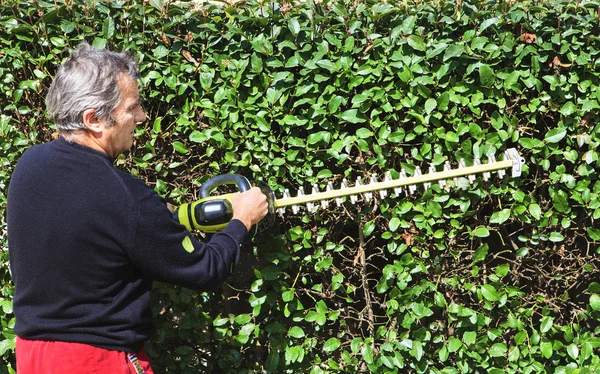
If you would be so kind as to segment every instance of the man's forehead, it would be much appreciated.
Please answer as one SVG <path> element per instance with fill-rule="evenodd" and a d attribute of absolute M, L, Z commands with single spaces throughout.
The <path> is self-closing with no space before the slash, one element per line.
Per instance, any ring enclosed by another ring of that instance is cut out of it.
<path fill-rule="evenodd" d="M 141 104 L 141 99 L 138 88 L 138 84 L 137 80 L 132 78 L 128 76 L 122 76 L 118 81 L 118 86 L 122 97 L 119 106 L 124 108 L 128 110 L 132 109 Z"/>
<path fill-rule="evenodd" d="M 122 94 L 127 94 L 132 95 L 132 94 L 137 97 L 139 96 L 138 84 L 137 80 L 126 77 L 119 79 L 118 84 L 119 88 Z"/>
<path fill-rule="evenodd" d="M 127 75 L 122 75 L 118 80 L 118 85 L 121 87 L 135 87 L 137 90 L 138 85 L 138 81 L 135 79 Z"/>

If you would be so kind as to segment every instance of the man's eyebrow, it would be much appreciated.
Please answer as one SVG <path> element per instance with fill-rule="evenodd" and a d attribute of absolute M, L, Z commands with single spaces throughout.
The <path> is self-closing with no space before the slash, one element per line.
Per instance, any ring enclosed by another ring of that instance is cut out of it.
<path fill-rule="evenodd" d="M 141 97 L 138 97 L 138 99 L 132 103 L 129 107 L 131 109 L 132 109 L 140 105 L 141 105 L 142 102 Z"/>

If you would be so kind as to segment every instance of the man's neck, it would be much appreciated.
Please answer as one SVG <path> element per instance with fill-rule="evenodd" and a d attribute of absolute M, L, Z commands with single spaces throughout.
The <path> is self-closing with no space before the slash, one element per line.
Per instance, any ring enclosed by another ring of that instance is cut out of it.
<path fill-rule="evenodd" d="M 94 137 L 89 131 L 83 130 L 74 130 L 70 131 L 62 131 L 59 135 L 69 142 L 79 144 L 93 149 L 106 154 L 106 152 L 98 143 Z"/>

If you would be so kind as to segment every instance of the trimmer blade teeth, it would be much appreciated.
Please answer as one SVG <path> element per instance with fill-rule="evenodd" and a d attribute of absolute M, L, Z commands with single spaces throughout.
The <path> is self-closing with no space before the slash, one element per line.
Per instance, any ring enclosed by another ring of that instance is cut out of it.
<path fill-rule="evenodd" d="M 318 209 L 319 205 L 311 202 L 308 202 L 307 205 L 307 210 L 312 213 L 316 212 Z M 318 187 L 317 185 L 313 185 L 312 192 L 312 194 L 318 194 L 319 192 Z"/>
<path fill-rule="evenodd" d="M 352 204 L 356 204 L 357 200 L 358 202 L 358 197 L 355 195 L 351 195 L 350 198 Z M 356 181 L 355 187 L 356 186 L 361 186 L 362 184 L 362 178 L 360 177 L 358 177 Z"/>
<path fill-rule="evenodd" d="M 458 164 L 458 167 L 459 169 L 466 168 L 466 163 L 464 159 L 465 158 L 461 158 Z M 454 179 L 454 183 L 457 187 L 459 184 L 459 178 L 455 177 Z"/>
<path fill-rule="evenodd" d="M 385 172 L 384 178 L 384 182 L 387 182 L 393 180 L 392 177 L 391 173 L 389 170 Z M 397 190 L 399 190 L 399 188 L 395 188 L 394 191 L 394 193 L 398 196 L 399 194 Z M 385 195 L 388 196 L 388 192 L 386 191 Z"/>
<path fill-rule="evenodd" d="M 379 191 L 380 198 L 382 199 L 386 198 L 388 194 L 386 190 L 384 189 L 383 189 Z M 370 182 L 371 185 L 379 183 L 375 175 L 371 175 Z"/>
<path fill-rule="evenodd" d="M 442 179 L 438 181 L 440 188 L 450 189 L 449 188 L 449 186 L 447 184 L 445 179 Z M 452 169 L 451 165 L 449 161 L 445 161 L 444 163 L 443 170 L 445 172 L 452 170 Z"/>
<path fill-rule="evenodd" d="M 291 196 L 289 189 L 285 189 L 283 193 L 283 197 L 284 199 L 292 197 Z M 283 217 L 283 216 L 285 212 L 285 208 L 283 207 L 278 209 L 278 213 Z"/>
<path fill-rule="evenodd" d="M 475 159 L 474 157 L 474 166 L 477 166 L 482 164 L 480 158 L 476 157 Z M 484 181 L 487 181 L 487 179 L 485 175 L 487 173 L 482 173 L 484 174 L 483 177 Z M 475 176 L 472 177 L 475 178 Z"/>
<path fill-rule="evenodd" d="M 365 192 L 367 193 L 363 193 L 362 195 L 365 201 L 370 202 L 373 198 L 373 194 L 370 192 Z M 362 177 L 358 177 L 356 181 L 356 185 L 363 185 L 362 181 Z"/>
<path fill-rule="evenodd" d="M 341 183 L 340 190 L 341 190 L 345 189 L 349 187 L 348 184 L 347 180 L 344 178 Z M 335 199 L 336 204 L 339 208 L 341 206 L 343 202 L 343 198 L 341 197 L 339 197 Z"/>
<path fill-rule="evenodd" d="M 329 207 L 330 203 L 330 201 L 328 200 L 322 200 L 321 202 L 321 206 L 323 209 L 327 209 Z M 334 191 L 333 190 L 333 183 L 330 181 L 329 181 L 326 187 L 326 192 Z"/>
<path fill-rule="evenodd" d="M 488 155 L 487 153 L 488 164 L 495 163 L 496 161 L 495 155 L 491 153 L 489 153 Z M 484 173 L 484 179 L 486 176 L 489 180 L 491 177 L 491 173 L 487 172 L 489 173 Z"/>
<path fill-rule="evenodd" d="M 428 170 L 428 174 L 430 175 L 435 173 L 436 171 L 435 166 L 432 164 L 431 163 Z M 426 182 L 422 185 L 424 185 L 424 189 L 427 190 L 431 187 L 431 182 Z"/>
<path fill-rule="evenodd" d="M 411 195 L 415 193 L 417 189 L 417 186 L 415 185 L 410 185 L 408 186 L 409 194 L 411 194 Z M 419 166 L 418 165 L 415 169 L 413 177 L 414 176 L 421 176 L 422 174 L 421 170 Z"/>
<path fill-rule="evenodd" d="M 475 182 L 476 178 L 477 177 L 473 174 L 469 174 L 467 177 L 469 180 L 470 184 L 473 184 Z M 474 161 L 474 165 L 480 165 L 481 163 L 479 159 L 477 158 L 475 158 Z"/>
<path fill-rule="evenodd" d="M 407 179 L 407 174 L 405 170 L 403 169 L 402 168 L 399 176 L 399 180 Z M 404 189 L 403 187 L 399 187 L 395 189 L 396 194 L 399 196 L 401 192 L 408 191 L 408 189 Z"/>
<path fill-rule="evenodd" d="M 305 195 L 304 190 L 304 189 L 302 186 L 298 188 L 297 193 L 297 197 L 303 196 Z M 293 205 L 292 208 L 294 214 L 297 214 L 299 211 L 300 210 L 300 206 L 298 205 Z"/>

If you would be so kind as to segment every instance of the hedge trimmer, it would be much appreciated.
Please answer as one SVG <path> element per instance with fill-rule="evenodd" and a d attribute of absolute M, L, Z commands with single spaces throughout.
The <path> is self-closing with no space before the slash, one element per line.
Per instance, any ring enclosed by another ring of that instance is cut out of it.
<path fill-rule="evenodd" d="M 360 194 L 366 202 L 373 199 L 373 194 L 378 192 L 382 199 L 387 197 L 389 189 L 393 189 L 397 196 L 403 193 L 411 195 L 417 191 L 417 185 L 423 184 L 425 189 L 430 188 L 433 182 L 437 182 L 442 189 L 449 186 L 448 180 L 453 180 L 455 185 L 459 183 L 459 178 L 464 178 L 467 183 L 474 183 L 477 174 L 482 174 L 484 181 L 490 180 L 492 172 L 496 172 L 500 178 L 504 177 L 507 169 L 511 169 L 511 177 L 520 177 L 524 160 L 514 148 L 506 149 L 503 161 L 497 161 L 493 155 L 488 155 L 488 163 L 482 163 L 477 157 L 471 166 L 467 166 L 465 160 L 461 159 L 457 168 L 452 168 L 450 162 L 446 161 L 442 171 L 438 171 L 432 165 L 424 175 L 418 165 L 409 177 L 405 171 L 401 170 L 397 179 L 392 179 L 391 172 L 387 172 L 383 181 L 378 181 L 374 176 L 370 178 L 369 183 L 365 184 L 361 177 L 357 178 L 355 185 L 350 187 L 346 179 L 342 180 L 340 188 L 334 189 L 332 181 L 328 183 L 325 191 L 319 191 L 317 185 L 313 186 L 311 194 L 305 194 L 302 186 L 298 189 L 296 197 L 292 197 L 289 190 L 285 190 L 282 197 L 277 199 L 272 190 L 266 183 L 258 181 L 253 184 L 259 186 L 268 199 L 270 220 L 266 218 L 266 222 L 271 221 L 276 210 L 282 215 L 287 207 L 291 207 L 294 214 L 298 213 L 302 205 L 306 205 L 308 211 L 313 212 L 320 208 L 327 208 L 333 199 L 339 207 L 343 202 L 345 197 L 349 197 L 352 204 L 357 203 Z M 208 233 L 214 233 L 226 227 L 233 215 L 231 200 L 232 194 L 218 195 L 210 195 L 219 186 L 233 184 L 242 192 L 251 188 L 251 183 L 243 176 L 236 174 L 227 174 L 211 178 L 200 187 L 198 200 L 188 204 L 182 204 L 174 214 L 174 218 L 190 230 L 198 230 Z"/>

